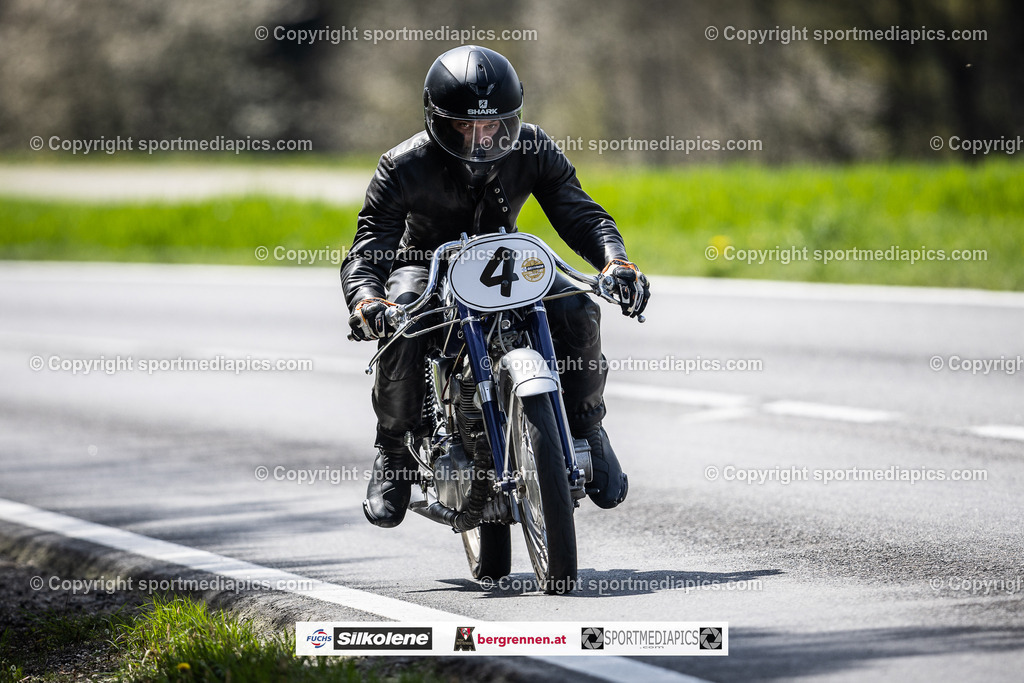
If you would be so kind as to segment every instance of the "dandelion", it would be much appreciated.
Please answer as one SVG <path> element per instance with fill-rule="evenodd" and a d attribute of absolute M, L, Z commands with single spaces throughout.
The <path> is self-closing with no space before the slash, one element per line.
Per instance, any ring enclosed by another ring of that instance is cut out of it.
<path fill-rule="evenodd" d="M 715 247 L 719 252 L 723 252 L 725 248 L 731 245 L 731 240 L 728 236 L 719 234 L 713 237 L 710 242 L 711 246 Z"/>

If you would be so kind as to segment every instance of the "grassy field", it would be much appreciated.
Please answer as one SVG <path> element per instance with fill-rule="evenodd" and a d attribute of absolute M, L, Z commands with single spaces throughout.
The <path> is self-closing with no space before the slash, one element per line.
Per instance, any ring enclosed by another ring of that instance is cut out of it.
<path fill-rule="evenodd" d="M 428 664 L 333 657 L 297 657 L 292 634 L 261 637 L 248 623 L 208 608 L 206 604 L 187 597 L 155 595 L 138 605 L 124 604 L 112 611 L 104 610 L 88 613 L 72 613 L 60 608 L 22 610 L 11 624 L 0 624 L 0 683 L 28 680 L 57 682 L 86 680 L 133 682 L 238 681 L 289 681 L 351 683 L 366 681 L 374 683 L 438 683 L 442 680 Z"/>
<path fill-rule="evenodd" d="M 632 257 L 647 272 L 661 274 L 1024 290 L 1024 165 L 997 160 L 977 165 L 860 165 L 844 167 L 705 167 L 669 170 L 586 167 L 579 171 L 584 187 L 617 219 Z M 343 249 L 351 243 L 358 206 L 339 207 L 316 203 L 251 197 L 182 204 L 93 205 L 0 199 L 0 258 L 295 265 L 294 261 L 275 259 L 274 249 Z M 565 257 L 568 253 L 532 199 L 520 216 L 519 229 L 540 235 Z M 968 260 L 955 259 L 954 250 L 970 250 Z M 261 262 L 255 253 L 262 245 L 270 256 Z"/>

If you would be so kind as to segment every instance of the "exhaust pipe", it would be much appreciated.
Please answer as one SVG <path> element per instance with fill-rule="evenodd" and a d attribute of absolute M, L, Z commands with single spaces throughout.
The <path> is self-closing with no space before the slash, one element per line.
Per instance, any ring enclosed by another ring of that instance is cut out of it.
<path fill-rule="evenodd" d="M 474 520 L 468 512 L 459 512 L 442 504 L 428 492 L 426 499 L 410 502 L 409 509 L 433 521 L 449 526 L 457 533 L 468 531 L 479 525 L 480 516 Z"/>

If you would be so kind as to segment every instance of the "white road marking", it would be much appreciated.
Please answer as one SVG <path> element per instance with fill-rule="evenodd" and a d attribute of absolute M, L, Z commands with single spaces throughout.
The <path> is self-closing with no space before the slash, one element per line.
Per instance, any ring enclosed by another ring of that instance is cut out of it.
<path fill-rule="evenodd" d="M 299 268 L 260 266 L 226 266 L 222 265 L 36 261 L 0 261 L 0 281 L 30 282 L 117 283 L 202 285 L 288 287 L 322 287 L 341 290 L 336 264 Z M 1024 308 L 1024 292 L 945 288 L 817 283 L 740 279 L 663 276 L 650 276 L 654 290 L 669 295 L 796 300 Z M 347 249 L 347 244 L 311 245 L 308 249 Z"/>
<path fill-rule="evenodd" d="M 462 616 L 335 584 L 312 579 L 291 573 L 148 537 L 121 529 L 98 524 L 0 498 L 0 519 L 10 522 L 119 550 L 143 557 L 227 578 L 237 582 L 269 581 L 272 586 L 298 586 L 282 591 L 350 608 L 396 621 L 437 621 L 466 620 Z"/>
<path fill-rule="evenodd" d="M 583 674 L 583 675 L 601 680 L 616 681 L 642 681 L 646 683 L 709 683 L 706 680 L 671 670 L 620 657 L 570 657 L 536 656 L 534 659 Z"/>
<path fill-rule="evenodd" d="M 899 418 L 899 414 L 892 412 L 807 402 L 780 400 L 761 405 L 761 411 L 769 414 L 859 423 L 873 423 L 893 421 Z"/>
<path fill-rule="evenodd" d="M 690 406 L 718 408 L 737 408 L 749 406 L 752 399 L 743 395 L 717 392 L 689 390 L 655 385 L 648 385 L 633 383 L 614 382 L 608 384 L 605 390 L 605 395 L 623 398 L 672 403 Z"/>
<path fill-rule="evenodd" d="M 0 282 L 47 284 L 100 284 L 193 287 L 261 287 L 270 289 L 318 287 L 335 291 L 342 300 L 338 267 L 300 268 L 183 264 L 84 262 L 72 264 L 48 261 L 0 261 Z M 321 245 L 317 248 L 334 248 L 341 249 L 343 245 Z M 272 251 L 275 245 L 254 245 L 265 246 Z"/>
<path fill-rule="evenodd" d="M 966 431 L 978 436 L 1001 439 L 1024 441 L 1024 426 L 1014 425 L 987 425 L 968 428 Z"/>
<path fill-rule="evenodd" d="M 606 385 L 605 396 L 712 409 L 678 417 L 681 422 L 696 423 L 740 419 L 757 413 L 863 424 L 872 424 L 898 421 L 904 418 L 900 413 L 855 407 L 786 400 L 777 400 L 759 405 L 755 397 L 722 392 L 692 390 L 648 384 L 613 382 Z M 63 353 L 74 351 L 112 356 L 118 353 L 133 353 L 155 358 L 178 356 L 200 359 L 221 356 L 228 358 L 252 357 L 286 359 L 312 359 L 314 371 L 350 375 L 365 375 L 365 360 L 349 357 L 263 349 L 220 347 L 202 347 L 187 349 L 172 347 L 169 343 L 138 339 L 51 334 L 37 334 L 0 331 L 0 348 L 25 350 L 31 353 L 39 353 L 46 349 L 60 347 Z M 1024 427 L 1012 425 L 989 425 L 969 428 L 963 431 L 985 438 L 1024 440 Z"/>
<path fill-rule="evenodd" d="M 462 622 L 479 620 L 331 583 L 193 548 L 152 538 L 114 527 L 103 525 L 0 498 L 0 520 L 88 542 L 165 563 L 220 576 L 238 582 L 269 582 L 271 586 L 286 586 L 277 590 L 353 609 L 391 621 L 431 621 Z M 556 667 L 585 673 L 593 678 L 614 682 L 642 680 L 669 683 L 707 683 L 697 678 L 622 657 L 599 657 L 586 668 L 587 658 L 581 664 L 571 657 L 529 657 Z"/>
<path fill-rule="evenodd" d="M 742 279 L 651 276 L 652 290 L 669 295 L 768 299 L 881 303 L 907 303 L 912 304 L 1024 308 L 1024 292 L 946 288 L 798 282 Z"/>
<path fill-rule="evenodd" d="M 110 359 L 119 354 L 130 354 L 149 359 L 160 359 L 180 356 L 187 359 L 208 359 L 220 356 L 227 358 L 295 359 L 312 360 L 314 371 L 340 374 L 365 375 L 366 361 L 350 357 L 321 355 L 298 352 L 288 352 L 276 350 L 209 346 L 184 349 L 169 342 L 126 338 L 74 336 L 55 334 L 29 334 L 14 332 L 0 331 L 0 348 L 25 350 L 31 353 L 44 353 L 48 349 L 59 349 L 64 355 L 70 352 L 95 354 Z M 94 374 L 102 374 L 102 370 L 96 370 Z"/>
<path fill-rule="evenodd" d="M 733 420 L 747 417 L 756 413 L 756 408 L 719 408 L 706 410 L 684 414 L 674 418 L 672 422 L 679 423 L 690 424 Z"/>

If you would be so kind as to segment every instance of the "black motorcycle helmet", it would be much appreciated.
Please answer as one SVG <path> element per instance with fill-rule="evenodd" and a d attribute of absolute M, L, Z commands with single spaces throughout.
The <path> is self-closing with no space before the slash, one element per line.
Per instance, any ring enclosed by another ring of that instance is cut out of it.
<path fill-rule="evenodd" d="M 478 46 L 468 45 L 449 50 L 436 59 L 427 74 L 424 84 L 424 115 L 426 131 L 431 140 L 443 150 L 450 161 L 449 166 L 460 180 L 472 189 L 479 189 L 493 179 L 502 160 L 511 152 L 519 137 L 523 102 L 523 87 L 514 69 L 507 59 L 495 51 Z"/>

